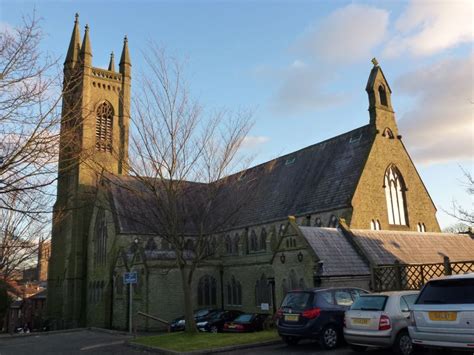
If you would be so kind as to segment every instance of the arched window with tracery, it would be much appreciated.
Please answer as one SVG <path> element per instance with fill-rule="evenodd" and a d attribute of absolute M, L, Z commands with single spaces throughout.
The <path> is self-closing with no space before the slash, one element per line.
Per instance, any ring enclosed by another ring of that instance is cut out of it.
<path fill-rule="evenodd" d="M 210 275 L 206 275 L 201 277 L 198 283 L 198 306 L 209 306 L 216 305 L 217 293 L 217 288 L 216 279 Z"/>
<path fill-rule="evenodd" d="M 242 305 L 242 289 L 241 284 L 240 282 L 236 280 L 234 276 L 232 276 L 230 282 L 228 282 L 227 287 L 227 301 L 228 305 Z"/>
<path fill-rule="evenodd" d="M 405 193 L 406 189 L 403 179 L 398 169 L 394 165 L 390 165 L 385 174 L 384 185 L 386 199 L 388 215 L 389 224 L 396 225 L 406 225 Z"/>
<path fill-rule="evenodd" d="M 114 111 L 112 105 L 108 102 L 105 101 L 98 105 L 96 112 L 96 149 L 99 151 L 112 152 L 112 132 Z"/>

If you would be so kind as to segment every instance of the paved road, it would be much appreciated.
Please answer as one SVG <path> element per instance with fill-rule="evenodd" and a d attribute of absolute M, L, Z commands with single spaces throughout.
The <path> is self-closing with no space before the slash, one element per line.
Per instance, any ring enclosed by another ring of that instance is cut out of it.
<path fill-rule="evenodd" d="M 324 350 L 320 347 L 318 343 L 309 341 L 301 341 L 298 345 L 294 346 L 288 346 L 283 343 L 275 345 L 269 346 L 250 349 L 240 350 L 233 352 L 227 354 L 238 355 L 236 354 L 243 355 L 254 354 L 263 355 L 272 354 L 270 355 L 279 354 L 283 354 L 287 355 L 298 354 L 298 355 L 305 354 L 330 355 L 350 355 L 361 354 L 353 351 L 346 347 L 339 348 L 333 351 Z M 385 350 L 386 351 L 368 351 L 366 355 L 386 355 L 391 354 Z"/>
<path fill-rule="evenodd" d="M 57 355 L 62 354 L 79 354 L 83 355 L 98 354 L 151 354 L 147 352 L 130 348 L 123 343 L 130 338 L 126 336 L 110 334 L 102 332 L 84 330 L 79 331 L 49 334 L 31 335 L 22 337 L 4 338 L 0 338 L 0 355 L 20 355 L 53 354 Z"/>
<path fill-rule="evenodd" d="M 67 332 L 50 334 L 46 333 L 21 337 L 0 337 L 0 355 L 47 355 L 52 354 L 56 355 L 65 354 L 69 355 L 114 354 L 151 354 L 150 352 L 142 351 L 128 347 L 123 343 L 131 337 L 117 334 L 111 334 L 99 331 L 80 330 L 82 331 Z M 243 355 L 252 354 L 265 355 L 286 354 L 284 355 L 301 354 L 332 355 L 353 355 L 357 354 L 346 347 L 340 348 L 334 351 L 326 351 L 320 348 L 318 344 L 310 341 L 305 341 L 293 347 L 289 347 L 282 343 L 270 346 L 238 350 L 226 354 Z M 387 355 L 392 354 L 386 350 L 379 350 L 377 351 L 367 351 L 367 355 Z"/>

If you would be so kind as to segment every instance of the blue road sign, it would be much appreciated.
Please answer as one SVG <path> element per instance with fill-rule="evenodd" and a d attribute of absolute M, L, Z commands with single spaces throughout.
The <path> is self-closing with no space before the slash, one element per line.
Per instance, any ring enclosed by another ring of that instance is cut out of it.
<path fill-rule="evenodd" d="M 125 272 L 123 276 L 123 280 L 124 284 L 136 284 L 138 281 L 138 277 L 137 272 Z"/>

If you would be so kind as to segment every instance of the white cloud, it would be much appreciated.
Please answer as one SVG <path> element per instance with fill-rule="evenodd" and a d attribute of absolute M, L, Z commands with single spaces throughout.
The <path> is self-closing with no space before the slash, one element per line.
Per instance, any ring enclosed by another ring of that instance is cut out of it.
<path fill-rule="evenodd" d="M 386 34 L 389 20 L 389 13 L 385 10 L 365 5 L 352 4 L 336 10 L 323 20 L 310 28 L 296 44 L 296 49 L 308 54 L 314 59 L 323 60 L 329 62 L 345 63 L 352 62 L 370 57 L 372 49 L 382 42 Z"/>
<path fill-rule="evenodd" d="M 325 85 L 330 81 L 332 74 L 318 71 L 315 66 L 308 66 L 299 60 L 295 60 L 289 67 L 276 73 L 282 80 L 281 84 L 273 96 L 271 104 L 272 111 L 281 114 L 296 113 L 309 111 L 330 106 L 344 101 L 344 94 L 331 92 L 325 89 Z"/>
<path fill-rule="evenodd" d="M 418 163 L 429 164 L 455 160 L 474 160 L 474 121 L 473 117 L 474 103 L 474 97 L 472 79 L 472 69 L 474 65 L 474 53 L 466 58 L 454 58 L 438 62 L 427 68 L 417 70 L 402 76 L 395 83 L 401 93 L 415 98 L 412 109 L 401 117 L 399 125 L 404 135 L 404 139 L 413 157 Z"/>
<path fill-rule="evenodd" d="M 381 43 L 387 32 L 388 20 L 388 12 L 371 6 L 352 4 L 335 10 L 328 16 L 312 26 L 296 40 L 291 49 L 298 58 L 289 63 L 285 69 L 273 69 L 270 75 L 266 75 L 265 70 L 259 69 L 259 75 L 274 78 L 280 81 L 278 88 L 271 98 L 270 109 L 277 114 L 290 114 L 307 112 L 340 104 L 348 98 L 346 93 L 329 88 L 329 84 L 333 81 L 340 69 L 339 64 L 344 63 L 351 63 L 371 58 L 373 48 Z"/>
<path fill-rule="evenodd" d="M 244 149 L 251 149 L 256 148 L 256 147 L 269 141 L 270 139 L 269 137 L 265 136 L 246 136 L 243 140 L 241 147 Z"/>
<path fill-rule="evenodd" d="M 473 5 L 472 0 L 434 1 L 418 1 L 411 2 L 395 23 L 395 27 L 397 31 L 396 35 L 389 41 L 384 50 L 384 54 L 388 56 L 396 56 L 406 52 L 416 55 L 430 55 L 455 46 L 459 44 L 469 42 L 474 39 L 473 22 Z"/>

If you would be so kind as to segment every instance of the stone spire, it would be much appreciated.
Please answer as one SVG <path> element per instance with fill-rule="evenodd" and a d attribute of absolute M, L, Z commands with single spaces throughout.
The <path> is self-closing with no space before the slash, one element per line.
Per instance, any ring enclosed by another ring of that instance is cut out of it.
<path fill-rule="evenodd" d="M 79 58 L 80 46 L 80 40 L 79 19 L 79 15 L 77 12 L 75 15 L 75 19 L 74 26 L 69 46 L 64 64 L 74 66 L 76 62 L 77 62 Z"/>
<path fill-rule="evenodd" d="M 83 62 L 84 66 L 91 66 L 92 62 L 92 53 L 90 41 L 89 36 L 89 26 L 87 25 L 86 24 L 85 29 L 84 37 L 81 49 L 81 58 Z"/>
<path fill-rule="evenodd" d="M 131 65 L 129 53 L 127 36 L 125 36 L 124 39 L 124 43 L 120 61 L 119 65 L 120 69 L 120 73 L 124 74 L 122 75 L 130 76 Z"/>
<path fill-rule="evenodd" d="M 115 53 L 111 52 L 109 65 L 108 68 L 109 71 L 115 71 L 115 69 L 114 54 Z"/>

